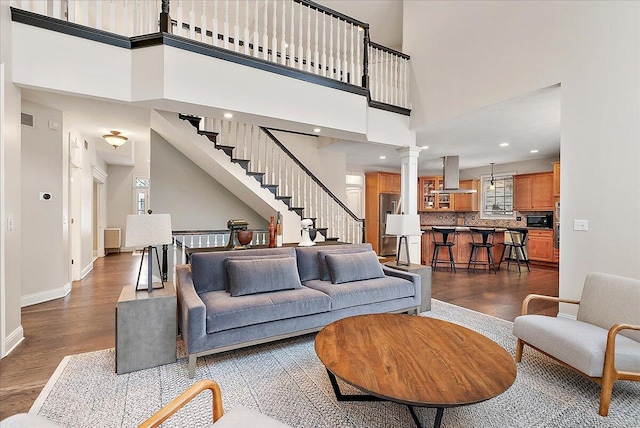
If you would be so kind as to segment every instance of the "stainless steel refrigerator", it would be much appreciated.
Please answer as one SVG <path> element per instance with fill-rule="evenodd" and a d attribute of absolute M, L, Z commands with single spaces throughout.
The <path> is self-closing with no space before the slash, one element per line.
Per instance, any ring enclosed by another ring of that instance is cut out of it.
<path fill-rule="evenodd" d="M 379 209 L 380 209 L 379 222 L 379 255 L 384 256 L 392 256 L 396 255 L 397 249 L 397 237 L 394 235 L 386 235 L 386 218 L 387 214 L 401 214 L 400 207 L 400 194 L 387 194 L 383 193 L 379 195 L 380 200 Z"/>

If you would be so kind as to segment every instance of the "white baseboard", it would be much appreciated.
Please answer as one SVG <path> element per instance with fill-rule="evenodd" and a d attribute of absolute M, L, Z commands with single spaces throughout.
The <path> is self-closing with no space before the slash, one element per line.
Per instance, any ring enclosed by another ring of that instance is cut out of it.
<path fill-rule="evenodd" d="M 3 358 L 7 356 L 16 346 L 24 340 L 24 334 L 22 326 L 20 326 L 7 336 L 5 340 L 5 348 L 7 351 Z"/>
<path fill-rule="evenodd" d="M 81 279 L 84 279 L 93 269 L 93 261 L 90 263 L 82 269 L 81 274 Z"/>
<path fill-rule="evenodd" d="M 71 289 L 71 283 L 67 283 L 62 287 L 54 289 L 27 295 L 21 297 L 21 307 L 31 306 L 32 305 L 64 297 L 70 293 Z"/>

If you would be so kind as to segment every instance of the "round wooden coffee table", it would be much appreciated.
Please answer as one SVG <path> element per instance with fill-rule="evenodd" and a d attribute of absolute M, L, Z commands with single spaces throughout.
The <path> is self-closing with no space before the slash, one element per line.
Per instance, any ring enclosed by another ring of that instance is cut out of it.
<path fill-rule="evenodd" d="M 319 332 L 315 340 L 315 351 L 327 370 L 338 401 L 388 400 L 408 405 L 414 421 L 421 426 L 412 406 L 437 408 L 434 427 L 440 426 L 444 408 L 467 405 L 485 401 L 502 393 L 512 385 L 516 377 L 516 368 L 514 360 L 506 350 L 486 337 L 467 328 L 445 321 L 424 317 L 401 314 L 372 314 L 345 318 L 328 325 Z M 335 377 L 365 392 L 371 395 L 344 395 L 340 391 Z"/>

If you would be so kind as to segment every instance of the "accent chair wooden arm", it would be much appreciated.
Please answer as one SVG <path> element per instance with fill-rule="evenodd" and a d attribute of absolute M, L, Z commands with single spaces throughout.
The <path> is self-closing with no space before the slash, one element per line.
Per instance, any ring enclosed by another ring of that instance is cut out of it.
<path fill-rule="evenodd" d="M 640 331 L 640 326 L 628 324 L 615 324 L 610 328 L 608 332 L 602 378 L 600 382 L 601 388 L 601 393 L 599 407 L 599 414 L 607 417 L 611 399 L 613 384 L 618 380 L 625 380 L 640 381 L 640 373 L 629 372 L 625 371 L 617 371 L 615 367 L 615 340 L 617 335 L 623 330 L 628 329 Z"/>
<path fill-rule="evenodd" d="M 529 302 L 533 300 L 542 300 L 555 302 L 562 303 L 579 304 L 580 302 L 579 300 L 575 300 L 565 299 L 553 296 L 549 296 L 536 294 L 530 294 L 523 299 L 522 308 L 522 315 L 527 315 Z"/>
<path fill-rule="evenodd" d="M 200 380 L 182 393 L 153 415 L 148 419 L 138 426 L 141 428 L 151 428 L 160 426 L 167 419 L 183 407 L 190 401 L 202 392 L 206 390 L 210 390 L 212 394 L 212 422 L 216 422 L 223 415 L 223 411 L 220 387 L 217 383 L 211 380 Z"/>

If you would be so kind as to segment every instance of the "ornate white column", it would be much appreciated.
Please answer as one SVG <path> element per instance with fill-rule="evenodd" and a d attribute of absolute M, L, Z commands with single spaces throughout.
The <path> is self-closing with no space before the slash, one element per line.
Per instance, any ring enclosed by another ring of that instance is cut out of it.
<path fill-rule="evenodd" d="M 418 194 L 418 157 L 422 147 L 416 146 L 406 146 L 395 150 L 400 154 L 401 168 L 401 211 L 405 214 L 417 214 Z M 420 264 L 421 248 L 420 249 L 421 240 L 421 236 L 408 236 L 410 260 L 412 264 Z"/>

